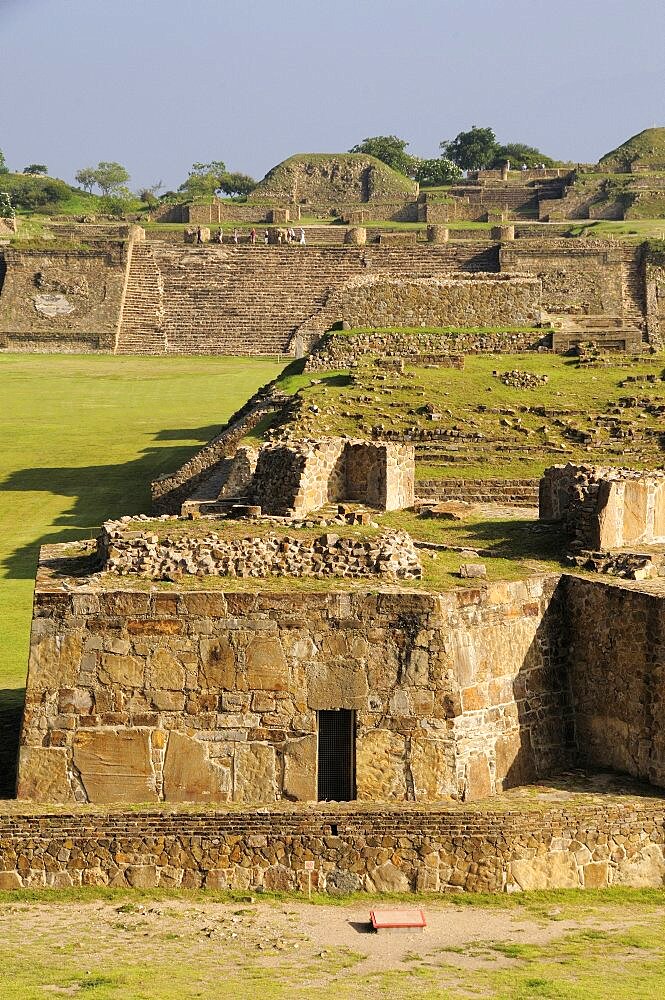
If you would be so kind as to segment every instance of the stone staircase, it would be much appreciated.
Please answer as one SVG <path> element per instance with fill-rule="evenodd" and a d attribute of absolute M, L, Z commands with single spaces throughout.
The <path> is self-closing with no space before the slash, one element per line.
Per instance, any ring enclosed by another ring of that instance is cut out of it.
<path fill-rule="evenodd" d="M 140 243 L 131 244 L 127 284 L 119 327 L 119 333 L 116 354 L 155 355 L 164 354 L 166 350 L 166 338 L 164 333 L 163 286 L 160 273 L 156 265 L 150 244 Z"/>
<path fill-rule="evenodd" d="M 279 355 L 288 353 L 293 332 L 324 306 L 330 292 L 355 276 L 371 274 L 426 277 L 444 275 L 456 271 L 499 271 L 497 246 L 486 241 L 467 240 L 439 245 L 423 244 L 396 248 L 374 245 L 365 247 L 237 246 L 175 247 L 161 240 L 134 245 L 118 342 L 118 353 L 227 354 L 238 355 Z"/>
<path fill-rule="evenodd" d="M 497 503 L 516 506 L 537 507 L 539 498 L 539 479 L 491 479 L 481 480 L 459 479 L 435 479 L 433 480 L 417 480 L 416 485 L 416 494 L 419 500 L 448 501 L 463 501 L 469 503 Z"/>

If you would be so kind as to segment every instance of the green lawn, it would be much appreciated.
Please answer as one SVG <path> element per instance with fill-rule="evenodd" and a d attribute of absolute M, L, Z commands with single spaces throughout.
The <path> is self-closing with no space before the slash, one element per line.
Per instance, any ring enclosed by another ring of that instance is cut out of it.
<path fill-rule="evenodd" d="M 278 375 L 281 368 L 275 361 L 217 357 L 175 358 L 144 358 L 92 356 L 1 355 L 0 364 L 3 403 L 0 418 L 3 445 L 0 470 L 0 688 L 16 691 L 24 685 L 34 572 L 39 544 L 90 536 L 106 517 L 149 510 L 150 479 L 175 468 L 211 435 L 261 385 Z"/>

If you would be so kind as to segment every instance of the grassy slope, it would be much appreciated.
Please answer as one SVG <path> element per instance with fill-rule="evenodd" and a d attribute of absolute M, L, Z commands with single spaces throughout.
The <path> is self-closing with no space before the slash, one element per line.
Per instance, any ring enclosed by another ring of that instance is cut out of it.
<path fill-rule="evenodd" d="M 662 419 L 652 415 L 637 416 L 639 408 L 624 410 L 619 419 L 633 420 L 638 428 L 655 432 L 648 444 L 631 446 L 610 439 L 605 431 L 591 451 L 573 440 L 553 417 L 520 412 L 520 407 L 545 406 L 549 411 L 564 411 L 560 420 L 584 431 L 593 429 L 592 414 L 609 412 L 620 397 L 638 396 L 665 403 L 665 382 L 637 383 L 620 388 L 619 383 L 629 375 L 652 373 L 661 376 L 665 359 L 662 355 L 648 356 L 628 367 L 586 367 L 564 357 L 533 354 L 467 356 L 464 371 L 441 368 L 413 368 L 414 378 L 378 372 L 367 357 L 350 380 L 347 373 L 333 372 L 313 376 L 285 374 L 283 384 L 290 392 L 298 388 L 305 403 L 299 418 L 300 432 L 307 436 L 329 432 L 365 436 L 373 425 L 405 430 L 415 424 L 427 430 L 448 428 L 477 429 L 485 435 L 485 443 L 479 447 L 471 443 L 462 446 L 462 460 L 444 464 L 418 464 L 416 477 L 525 478 L 538 477 L 547 465 L 572 459 L 621 465 L 625 453 L 632 465 L 647 467 L 662 465 L 662 449 L 657 436 L 662 429 Z M 548 383 L 535 391 L 505 386 L 492 372 L 518 369 L 548 375 Z M 434 403 L 442 418 L 434 424 L 418 411 L 427 402 Z M 515 442 L 511 451 L 498 453 L 492 449 L 491 441 Z M 479 404 L 495 412 L 477 412 Z M 446 338 L 448 349 L 454 351 L 454 343 Z M 309 408 L 313 403 L 320 408 L 315 414 Z"/>
<path fill-rule="evenodd" d="M 89 536 L 105 517 L 148 510 L 150 480 L 162 472 L 173 470 L 261 385 L 278 374 L 280 366 L 270 361 L 215 357 L 187 359 L 1 355 L 0 362 L 4 403 L 0 416 L 3 445 L 0 470 L 0 688 L 20 688 L 24 680 L 33 582 L 38 544 Z"/>

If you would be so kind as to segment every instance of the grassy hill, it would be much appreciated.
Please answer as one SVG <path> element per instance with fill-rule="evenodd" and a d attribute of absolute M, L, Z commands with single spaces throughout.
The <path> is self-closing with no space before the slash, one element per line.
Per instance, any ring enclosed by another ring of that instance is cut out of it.
<path fill-rule="evenodd" d="M 615 149 L 605 154 L 599 161 L 599 167 L 608 172 L 629 172 L 636 167 L 648 170 L 665 170 L 665 126 L 646 129 L 630 138 Z"/>

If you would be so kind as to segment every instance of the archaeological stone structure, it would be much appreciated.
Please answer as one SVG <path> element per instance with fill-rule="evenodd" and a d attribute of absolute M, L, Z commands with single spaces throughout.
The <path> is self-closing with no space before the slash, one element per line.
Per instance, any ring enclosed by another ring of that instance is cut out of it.
<path fill-rule="evenodd" d="M 546 520 L 562 520 L 571 547 L 599 550 L 614 549 L 635 545 L 665 543 L 665 475 L 662 471 L 640 472 L 635 470 L 576 465 L 570 463 L 564 466 L 555 466 L 546 470 L 540 485 L 540 517 Z"/>
<path fill-rule="evenodd" d="M 0 247 L 4 276 L 0 293 L 0 349 L 27 351 L 101 351 L 135 354 L 303 354 L 334 324 L 410 326 L 424 324 L 471 328 L 503 322 L 534 327 L 533 343 L 539 327 L 546 327 L 545 347 L 562 353 L 591 340 L 608 349 L 635 351 L 660 344 L 665 302 L 662 260 L 647 245 L 621 244 L 602 240 L 548 237 L 505 240 L 480 235 L 437 243 L 397 243 L 383 238 L 363 246 L 323 244 L 282 246 L 217 244 L 186 247 L 154 234 L 148 240 L 140 227 L 59 227 L 52 225 L 50 237 L 36 245 Z M 511 347 L 510 342 L 498 343 L 491 350 Z"/>

